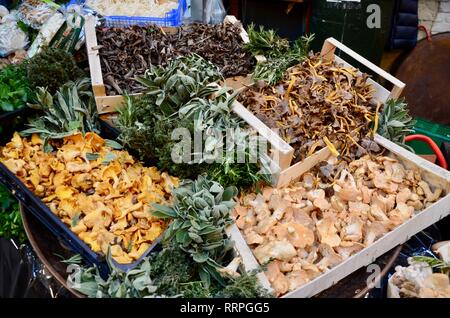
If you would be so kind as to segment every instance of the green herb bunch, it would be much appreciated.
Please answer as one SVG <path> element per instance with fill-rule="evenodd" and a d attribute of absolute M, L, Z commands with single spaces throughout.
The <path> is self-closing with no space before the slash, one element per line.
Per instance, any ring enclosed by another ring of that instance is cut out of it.
<path fill-rule="evenodd" d="M 26 241 L 26 235 L 23 226 L 18 203 L 4 186 L 0 184 L 0 237 L 9 238 L 15 238 L 22 242 Z"/>
<path fill-rule="evenodd" d="M 167 67 L 151 65 L 143 77 L 137 77 L 137 81 L 141 83 L 145 88 L 146 95 L 155 96 L 155 104 L 158 106 L 161 113 L 167 116 L 171 115 L 179 109 L 179 107 L 195 97 L 206 97 L 218 89 L 207 85 L 222 79 L 219 69 L 215 65 L 196 54 L 189 55 L 177 58 L 170 61 Z"/>
<path fill-rule="evenodd" d="M 144 76 L 136 79 L 142 83 L 146 90 L 144 96 L 131 96 L 125 95 L 125 107 L 119 110 L 118 124 L 121 131 L 120 139 L 128 148 L 137 150 L 142 160 L 156 163 L 160 169 L 168 170 L 171 174 L 183 177 L 195 177 L 197 173 L 201 173 L 205 170 L 188 164 L 174 164 L 171 157 L 172 148 L 175 142 L 171 140 L 170 132 L 179 127 L 189 128 L 193 126 L 191 122 L 180 120 L 177 115 L 178 110 L 193 98 L 207 96 L 219 89 L 215 86 L 207 85 L 221 78 L 218 68 L 206 60 L 195 54 L 182 57 L 172 60 L 167 67 L 151 66 Z"/>
<path fill-rule="evenodd" d="M 167 170 L 170 174 L 183 178 L 195 179 L 199 175 L 207 173 L 225 185 L 236 185 L 244 187 L 251 185 L 264 178 L 259 173 L 259 165 L 254 161 L 250 161 L 250 150 L 248 146 L 238 150 L 239 156 L 243 156 L 247 159 L 242 163 L 237 163 L 228 153 L 224 155 L 215 150 L 224 145 L 225 141 L 223 137 L 228 130 L 244 127 L 244 122 L 232 112 L 235 95 L 229 95 L 227 89 L 222 89 L 213 82 L 221 78 L 217 68 L 209 62 L 194 54 L 186 57 L 181 57 L 171 61 L 167 67 L 152 67 L 140 81 L 148 89 L 143 96 L 125 96 L 126 106 L 119 110 L 119 127 L 121 131 L 120 140 L 129 148 L 137 151 L 141 160 L 154 163 L 162 170 Z M 204 151 L 208 156 L 197 156 L 198 150 L 192 141 L 184 148 L 179 148 L 181 142 L 172 138 L 172 133 L 178 128 L 184 128 L 191 136 L 205 136 Z M 187 153 L 190 157 L 186 160 L 174 162 L 173 155 L 182 155 Z"/>
<path fill-rule="evenodd" d="M 77 65 L 71 54 L 63 50 L 54 48 L 45 48 L 44 50 L 30 59 L 27 64 L 27 76 L 31 88 L 34 89 L 41 87 L 45 88 L 52 95 L 56 93 L 62 83 L 79 79 L 85 77 L 84 73 Z"/>
<path fill-rule="evenodd" d="M 386 102 L 381 113 L 379 115 L 377 133 L 384 137 L 409 150 L 410 151 L 414 152 L 412 148 L 405 144 L 404 140 L 406 136 L 414 132 L 413 128 L 416 122 L 409 113 L 408 106 L 404 99 L 404 98 L 396 100 L 391 99 Z"/>
<path fill-rule="evenodd" d="M 31 98 L 32 93 L 30 87 L 29 81 L 28 81 L 26 69 L 24 63 L 19 65 L 10 65 L 4 68 L 0 72 L 0 110 L 5 111 L 12 111 L 26 106 L 26 104 Z"/>
<path fill-rule="evenodd" d="M 286 38 L 281 38 L 273 29 L 265 30 L 264 26 L 259 26 L 259 30 L 256 30 L 255 26 L 253 23 L 249 25 L 247 30 L 250 42 L 245 44 L 245 48 L 249 51 L 254 55 L 262 55 L 266 57 L 278 56 L 287 53 L 289 49 L 289 42 Z"/>
<path fill-rule="evenodd" d="M 292 66 L 299 63 L 308 56 L 309 47 L 314 37 L 313 35 L 307 36 L 302 36 L 301 38 L 297 39 L 290 46 L 287 40 L 281 38 L 272 30 L 265 30 L 262 26 L 257 32 L 252 25 L 249 29 L 249 36 L 250 42 L 246 45 L 247 49 L 255 55 L 263 55 L 268 58 L 266 62 L 257 64 L 252 75 L 253 79 L 257 81 L 261 80 L 271 85 L 275 84 L 282 79 L 287 69 Z"/>
<path fill-rule="evenodd" d="M 89 79 L 85 78 L 74 82 L 69 82 L 60 87 L 53 97 L 46 88 L 38 88 L 36 94 L 37 103 L 29 106 L 42 110 L 44 114 L 32 120 L 28 125 L 31 127 L 21 132 L 24 135 L 39 134 L 47 146 L 49 139 L 59 139 L 73 134 L 77 132 L 85 133 L 91 131 L 98 133 L 96 108 L 93 102 Z"/>
<path fill-rule="evenodd" d="M 178 188 L 173 190 L 174 202 L 171 207 L 154 204 L 156 210 L 152 213 L 157 217 L 173 219 L 165 233 L 164 240 L 174 240 L 183 251 L 187 252 L 198 265 L 199 277 L 209 286 L 212 278 L 223 283 L 223 279 L 217 271 L 222 265 L 228 253 L 232 247 L 231 241 L 226 237 L 225 228 L 233 222 L 229 214 L 236 203 L 232 200 L 238 193 L 237 188 L 231 186 L 225 189 L 218 183 L 200 175 L 196 181 L 187 181 Z"/>
<path fill-rule="evenodd" d="M 107 280 L 102 279 L 96 267 L 79 267 L 80 270 L 75 271 L 73 276 L 69 276 L 69 283 L 77 291 L 92 298 L 119 298 L 166 297 L 210 298 L 214 297 L 229 298 L 244 298 L 271 297 L 267 290 L 260 286 L 254 273 L 242 273 L 241 276 L 233 279 L 225 278 L 225 287 L 215 282 L 208 286 L 198 278 L 195 262 L 175 244 L 168 244 L 160 251 L 156 251 L 147 257 L 134 269 L 127 273 L 115 266 L 109 254 L 108 261 L 110 269 L 110 274 Z"/>

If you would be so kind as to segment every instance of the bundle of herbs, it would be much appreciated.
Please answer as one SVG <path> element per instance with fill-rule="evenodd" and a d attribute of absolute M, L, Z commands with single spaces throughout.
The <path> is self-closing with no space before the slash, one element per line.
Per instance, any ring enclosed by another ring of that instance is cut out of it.
<path fill-rule="evenodd" d="M 232 245 L 225 232 L 225 227 L 232 222 L 229 214 L 234 205 L 234 196 L 238 193 L 235 187 L 224 188 L 219 184 L 203 176 L 194 181 L 187 181 L 174 191 L 175 200 L 171 206 L 155 205 L 156 210 L 153 214 L 160 217 L 173 219 L 165 235 L 162 252 L 154 253 L 147 257 L 134 269 L 127 273 L 117 268 L 110 262 L 111 273 L 106 281 L 101 278 L 96 268 L 81 268 L 70 281 L 75 289 L 90 297 L 203 297 L 270 297 L 269 293 L 258 285 L 255 273 L 237 272 L 236 259 L 227 264 L 233 257 Z"/>
<path fill-rule="evenodd" d="M 388 100 L 383 107 L 382 111 L 378 116 L 378 121 L 375 121 L 373 131 L 407 149 L 412 152 L 414 152 L 413 148 L 405 144 L 405 137 L 415 131 L 413 129 L 416 122 L 409 113 L 408 106 L 404 99 L 392 100 Z"/>
<path fill-rule="evenodd" d="M 304 36 L 296 40 L 290 45 L 288 41 L 278 36 L 274 30 L 265 30 L 262 25 L 257 31 L 252 23 L 249 27 L 248 32 L 250 42 L 245 47 L 248 51 L 255 55 L 264 55 L 268 60 L 264 63 L 257 64 L 252 76 L 255 81 L 263 81 L 271 85 L 276 83 L 281 80 L 288 68 L 302 61 L 307 58 L 310 44 L 314 40 L 314 35 Z"/>
<path fill-rule="evenodd" d="M 28 101 L 30 101 L 32 94 L 29 81 L 27 75 L 25 63 L 18 65 L 10 65 L 0 70 L 0 111 L 12 111 L 24 107 Z"/>
<path fill-rule="evenodd" d="M 85 78 L 74 82 L 70 81 L 63 85 L 57 90 L 56 94 L 52 95 L 46 88 L 39 87 L 36 92 L 36 104 L 30 104 L 31 107 L 41 110 L 43 115 L 32 119 L 28 125 L 30 127 L 20 133 L 26 136 L 36 133 L 44 140 L 45 149 L 49 151 L 51 148 L 48 143 L 49 139 L 60 139 L 78 132 L 86 133 L 87 132 L 99 132 L 95 105 L 93 101 L 91 88 L 89 79 Z"/>
<path fill-rule="evenodd" d="M 23 226 L 18 203 L 11 194 L 4 186 L 0 184 L 0 237 L 7 238 L 14 238 L 23 243 L 26 239 L 26 235 Z"/>
<path fill-rule="evenodd" d="M 71 54 L 63 50 L 48 47 L 44 49 L 38 54 L 29 59 L 26 65 L 27 76 L 31 89 L 36 89 L 39 87 L 45 88 L 52 96 L 59 89 L 61 85 L 69 81 L 73 81 L 85 77 L 85 73 L 77 65 Z"/>
<path fill-rule="evenodd" d="M 280 136 L 294 148 L 294 162 L 300 161 L 312 154 L 317 150 L 326 146 L 336 155 L 352 160 L 358 152 L 363 154 L 365 141 L 373 135 L 372 124 L 376 118 L 377 106 L 371 103 L 372 96 L 374 89 L 367 81 L 369 75 L 359 73 L 356 69 L 342 66 L 334 62 L 324 60 L 318 55 L 313 55 L 302 63 L 289 69 L 280 83 L 273 86 L 257 85 L 243 92 L 240 97 L 243 104 L 268 126 L 279 131 Z"/>
<path fill-rule="evenodd" d="M 195 178 L 199 175 L 207 172 L 225 185 L 234 184 L 240 187 L 246 187 L 255 183 L 262 179 L 263 175 L 259 173 L 259 166 L 255 160 L 250 160 L 251 150 L 247 147 L 242 147 L 238 149 L 246 159 L 244 163 L 236 163 L 234 159 L 235 152 L 222 157 L 219 153 L 215 152 L 216 148 L 224 144 L 223 136 L 227 130 L 243 127 L 243 122 L 231 112 L 234 96 L 228 96 L 227 91 L 212 83 L 221 78 L 220 74 L 216 66 L 197 55 L 193 54 L 172 60 L 167 67 L 152 67 L 146 72 L 145 76 L 138 79 L 146 88 L 144 96 L 126 96 L 126 106 L 120 110 L 119 121 L 119 127 L 122 132 L 120 138 L 126 146 L 137 151 L 141 159 L 157 164 L 160 169 L 167 170 L 170 174 L 184 178 Z M 188 144 L 184 147 L 179 148 L 181 142 L 176 139 L 179 131 L 185 131 L 190 137 L 198 136 L 205 137 L 205 144 L 204 149 L 195 149 L 195 144 L 189 139 Z M 197 156 L 203 152 L 212 152 L 212 156 Z M 240 135 L 242 140 L 247 133 L 243 131 Z"/>

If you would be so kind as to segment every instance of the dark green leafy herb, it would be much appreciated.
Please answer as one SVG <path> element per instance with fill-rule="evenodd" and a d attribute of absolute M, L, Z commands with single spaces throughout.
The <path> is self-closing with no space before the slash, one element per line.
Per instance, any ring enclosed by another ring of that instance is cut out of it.
<path fill-rule="evenodd" d="M 256 273 L 246 273 L 244 272 L 238 277 L 234 279 L 231 283 L 226 285 L 223 289 L 219 290 L 215 296 L 221 298 L 271 298 L 273 297 L 266 289 L 259 285 L 257 280 Z"/>
<path fill-rule="evenodd" d="M 97 114 L 95 106 L 93 102 L 89 79 L 82 79 L 75 82 L 69 82 L 60 87 L 55 96 L 52 96 L 48 90 L 44 88 L 38 88 L 37 93 L 37 104 L 29 105 L 34 108 L 41 109 L 44 113 L 44 115 L 33 120 L 27 125 L 31 127 L 21 132 L 24 135 L 39 134 L 48 145 L 48 139 L 59 139 L 73 134 L 77 132 L 85 133 L 91 131 L 98 132 Z"/>
<path fill-rule="evenodd" d="M 23 226 L 18 203 L 10 193 L 4 186 L 0 184 L 0 237 L 9 238 L 17 238 L 20 242 L 24 242 L 27 238 Z"/>
<path fill-rule="evenodd" d="M 194 179 L 199 175 L 207 173 L 227 186 L 234 184 L 245 187 L 263 179 L 262 175 L 258 174 L 259 166 L 256 161 L 247 160 L 241 164 L 229 155 L 219 158 L 220 152 L 214 151 L 225 143 L 224 137 L 227 130 L 243 127 L 244 123 L 231 111 L 235 96 L 228 96 L 227 89 L 222 89 L 212 82 L 222 78 L 216 67 L 199 56 L 192 53 L 192 55 L 175 59 L 166 68 L 160 67 L 151 67 L 139 81 L 147 88 L 146 93 L 143 97 L 125 96 L 126 104 L 120 111 L 119 127 L 122 132 L 120 138 L 124 145 L 137 151 L 141 160 L 154 163 L 162 170 L 166 170 L 172 175 L 184 178 Z M 178 128 L 185 128 L 189 133 L 192 141 L 195 135 L 206 136 L 203 154 L 210 151 L 214 153 L 209 156 L 196 156 L 198 150 L 194 148 L 194 142 L 190 143 L 191 152 L 187 154 L 189 159 L 179 162 L 174 162 L 173 156 L 175 147 L 179 146 L 180 142 L 172 138 L 172 133 Z M 243 151 L 245 159 L 250 159 L 250 151 L 248 146 L 238 150 L 240 156 Z M 243 131 L 242 136 L 249 133 Z"/>
<path fill-rule="evenodd" d="M 160 113 L 169 116 L 176 112 L 180 107 L 193 98 L 207 96 L 218 90 L 213 86 L 207 85 L 223 78 L 222 77 L 218 68 L 213 64 L 195 54 L 180 57 L 173 60 L 165 67 L 151 65 L 143 77 L 138 77 L 137 81 L 143 85 L 147 94 L 155 97 L 155 104 L 159 107 Z"/>
<path fill-rule="evenodd" d="M 29 79 L 30 87 L 34 89 L 41 87 L 45 88 L 51 95 L 55 94 L 62 84 L 67 82 L 76 80 L 85 77 L 84 73 L 76 64 L 71 54 L 63 50 L 52 48 L 47 48 L 30 59 L 27 64 L 27 78 Z"/>
<path fill-rule="evenodd" d="M 266 57 L 278 56 L 286 53 L 289 49 L 289 40 L 280 37 L 273 29 L 265 30 L 264 26 L 259 26 L 259 30 L 256 30 L 255 26 L 253 23 L 248 26 L 247 30 L 250 42 L 245 44 L 245 48 L 249 51 L 254 55 L 262 55 Z"/>
<path fill-rule="evenodd" d="M 153 253 L 147 257 L 134 269 L 126 273 L 114 266 L 109 257 L 110 275 L 106 281 L 101 278 L 96 267 L 81 267 L 74 275 L 69 277 L 69 282 L 73 288 L 89 297 L 112 298 L 119 298 L 132 297 L 136 298 L 147 297 L 181 297 L 196 298 L 229 297 L 243 298 L 248 297 L 272 297 L 265 289 L 259 286 L 254 273 L 242 274 L 242 276 L 235 279 L 225 278 L 225 287 L 213 281 L 210 286 L 206 286 L 198 277 L 198 268 L 192 258 L 175 244 L 171 243 L 158 252 Z"/>
<path fill-rule="evenodd" d="M 414 152 L 413 148 L 403 143 L 406 136 L 414 132 L 413 128 L 416 122 L 409 113 L 408 105 L 403 98 L 396 100 L 390 99 L 385 104 L 382 111 L 379 115 L 377 133 L 384 137 L 409 150 L 410 151 Z"/>
<path fill-rule="evenodd" d="M 232 246 L 225 233 L 225 227 L 232 223 L 229 213 L 235 204 L 233 199 L 237 194 L 237 188 L 233 187 L 223 188 L 220 184 L 200 175 L 196 181 L 187 181 L 179 187 L 173 190 L 174 202 L 171 207 L 155 204 L 155 210 L 153 214 L 158 217 L 173 219 L 165 233 L 164 241 L 174 240 L 183 251 L 187 252 L 198 265 L 200 278 L 208 287 L 211 283 L 211 278 L 223 283 L 223 279 L 217 271 Z"/>
<path fill-rule="evenodd" d="M 303 36 L 293 42 L 291 46 L 289 46 L 288 40 L 280 38 L 274 30 L 265 30 L 262 26 L 257 32 L 253 26 L 249 28 L 249 35 L 250 43 L 248 43 L 246 47 L 254 54 L 262 54 L 267 57 L 267 62 L 257 64 L 252 75 L 253 79 L 257 81 L 261 80 L 264 81 L 270 85 L 277 83 L 281 79 L 288 68 L 300 62 L 307 57 L 310 44 L 314 38 L 314 35 L 307 36 Z"/>
<path fill-rule="evenodd" d="M 16 109 L 26 106 L 27 101 L 29 101 L 31 97 L 31 91 L 29 86 L 29 82 L 27 78 L 27 73 L 24 64 L 19 65 L 10 65 L 4 68 L 0 72 L 0 110 L 7 111 L 12 111 Z"/>

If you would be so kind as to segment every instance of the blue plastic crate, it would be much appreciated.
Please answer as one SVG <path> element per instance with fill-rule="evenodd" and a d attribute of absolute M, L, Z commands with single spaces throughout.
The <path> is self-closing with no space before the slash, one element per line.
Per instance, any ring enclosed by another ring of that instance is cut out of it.
<path fill-rule="evenodd" d="M 186 0 L 179 0 L 178 7 L 166 13 L 164 17 L 148 17 L 126 16 L 104 16 L 104 27 L 127 27 L 135 25 L 140 26 L 146 26 L 151 24 L 155 24 L 160 26 L 169 27 L 176 27 L 181 25 L 183 20 L 184 13 L 187 8 L 187 4 Z M 71 0 L 67 6 L 78 4 L 76 5 L 83 5 L 85 2 L 85 0 Z"/>

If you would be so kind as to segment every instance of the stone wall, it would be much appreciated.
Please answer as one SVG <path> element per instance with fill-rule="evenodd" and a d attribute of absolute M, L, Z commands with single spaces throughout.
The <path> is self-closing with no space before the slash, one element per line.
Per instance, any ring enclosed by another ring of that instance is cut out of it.
<path fill-rule="evenodd" d="M 419 7 L 418 12 L 419 20 L 419 24 L 424 26 L 433 34 L 441 33 L 446 32 L 450 32 L 450 0 L 419 0 Z M 419 31 L 418 39 L 421 39 L 425 37 L 425 33 L 423 31 Z"/>

